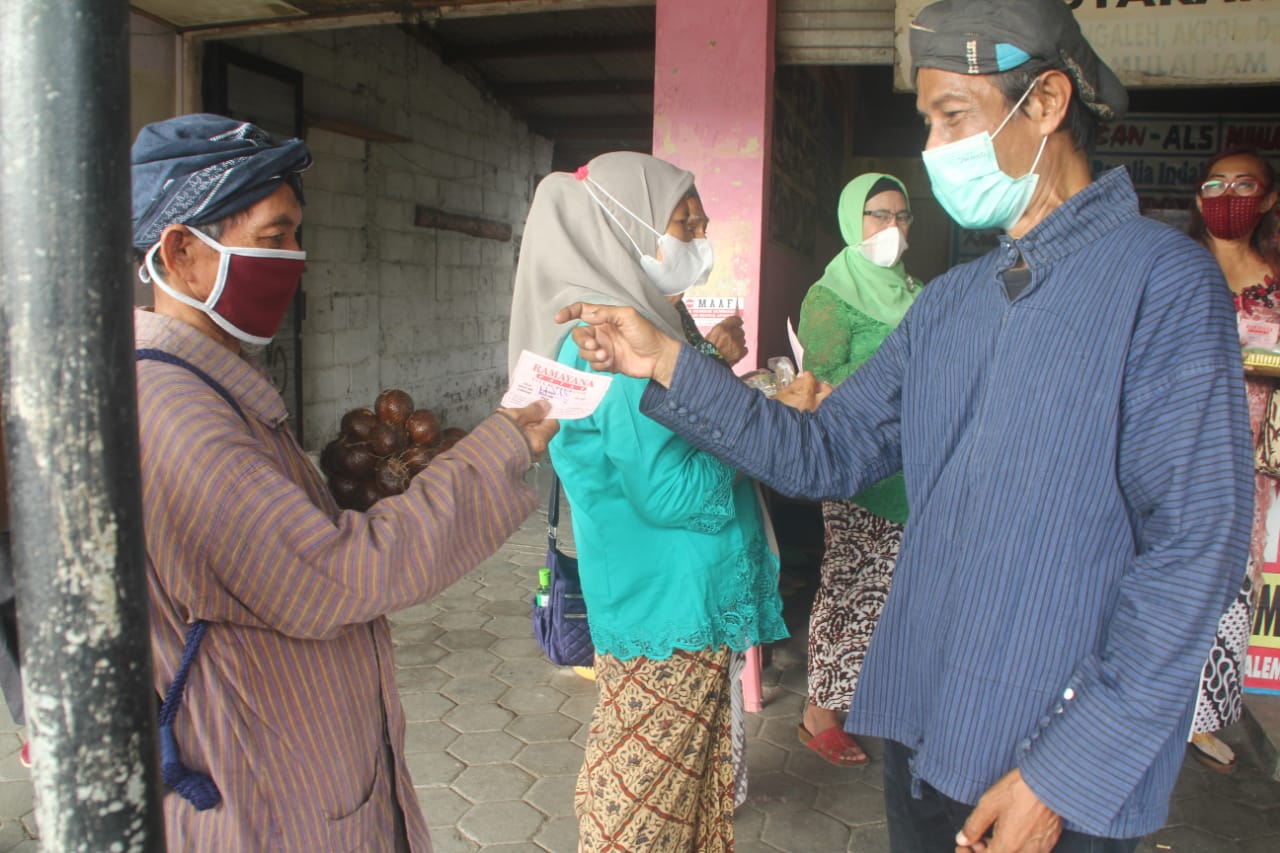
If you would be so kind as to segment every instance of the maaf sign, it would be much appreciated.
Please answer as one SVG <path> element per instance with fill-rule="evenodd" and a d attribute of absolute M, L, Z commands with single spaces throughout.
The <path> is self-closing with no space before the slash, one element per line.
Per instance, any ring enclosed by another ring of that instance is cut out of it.
<path fill-rule="evenodd" d="M 1258 84 L 1280 82 L 1280 3 L 1270 0 L 1063 0 L 1072 9 L 1090 43 L 1127 87 L 1168 87 L 1222 84 Z M 911 20 L 932 0 L 897 0 L 895 14 L 895 86 L 901 90 L 911 90 L 908 30 Z"/>

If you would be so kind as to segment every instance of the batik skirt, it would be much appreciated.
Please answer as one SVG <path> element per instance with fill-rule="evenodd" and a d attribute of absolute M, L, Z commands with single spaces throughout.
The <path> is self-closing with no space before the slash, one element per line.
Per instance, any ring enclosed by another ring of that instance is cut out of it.
<path fill-rule="evenodd" d="M 585 755 L 575 794 L 580 853 L 727 853 L 733 849 L 734 775 L 730 718 L 730 651 L 724 648 L 692 652 L 676 650 L 668 660 L 656 660 L 640 657 L 628 660 L 597 654 L 595 664 L 598 699 L 592 718 Z"/>
<path fill-rule="evenodd" d="M 1243 684 L 1246 657 L 1250 639 L 1253 587 L 1252 578 L 1246 577 L 1244 583 L 1226 612 L 1220 619 L 1212 647 L 1201 676 L 1191 734 L 1213 733 L 1238 721 L 1243 713 Z"/>
<path fill-rule="evenodd" d="M 888 594 L 902 538 L 903 525 L 882 518 L 850 501 L 825 501 L 823 505 L 825 549 L 820 571 L 820 582 L 811 613 L 808 646 L 809 699 L 815 706 L 834 711 L 844 711 L 848 709 L 872 635 Z"/>

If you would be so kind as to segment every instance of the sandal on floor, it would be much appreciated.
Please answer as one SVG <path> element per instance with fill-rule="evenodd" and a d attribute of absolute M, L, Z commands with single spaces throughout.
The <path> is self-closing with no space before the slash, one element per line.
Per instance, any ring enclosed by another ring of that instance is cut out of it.
<path fill-rule="evenodd" d="M 1195 735 L 1188 744 L 1188 750 L 1195 759 L 1206 767 L 1218 773 L 1229 774 L 1235 772 L 1237 764 L 1237 757 L 1228 745 L 1211 735 Z"/>
<path fill-rule="evenodd" d="M 870 759 L 851 736 L 837 725 L 829 728 L 816 735 L 811 733 L 802 722 L 798 727 L 799 740 L 832 765 L 843 767 L 866 765 Z M 858 750 L 857 757 L 849 758 L 843 754 L 851 748 Z"/>

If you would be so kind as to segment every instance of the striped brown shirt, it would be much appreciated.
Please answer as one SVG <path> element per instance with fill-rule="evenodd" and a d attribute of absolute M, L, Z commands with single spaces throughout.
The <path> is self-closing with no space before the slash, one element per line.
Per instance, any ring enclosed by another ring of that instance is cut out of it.
<path fill-rule="evenodd" d="M 248 424 L 214 390 L 185 368 L 155 361 L 140 362 L 137 368 L 142 479 L 156 689 L 162 693 L 175 675 L 188 624 L 201 618 L 211 623 L 193 667 L 175 729 L 184 764 L 210 774 L 224 802 L 202 813 L 170 791 L 164 799 L 168 847 L 184 851 L 382 851 L 393 846 L 395 789 L 413 853 L 432 849 L 404 760 L 405 722 L 394 680 L 392 648 L 386 614 L 428 599 L 492 553 L 535 507 L 535 495 L 521 479 L 532 459 L 521 431 L 505 417 L 491 417 L 414 479 L 404 495 L 381 500 L 369 513 L 338 511 L 322 480 L 289 431 L 283 402 L 263 372 L 185 323 L 141 310 L 135 313 L 137 346 L 171 352 L 203 370 L 229 391 L 244 411 Z"/>

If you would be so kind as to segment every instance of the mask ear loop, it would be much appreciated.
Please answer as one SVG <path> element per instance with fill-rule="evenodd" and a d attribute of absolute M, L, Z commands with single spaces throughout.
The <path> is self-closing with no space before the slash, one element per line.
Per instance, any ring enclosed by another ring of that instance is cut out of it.
<path fill-rule="evenodd" d="M 1022 95 L 1011 110 L 997 128 L 995 132 L 990 135 L 993 140 L 1002 130 L 1007 123 L 1008 123 L 1040 81 L 1038 76 Z"/>
<path fill-rule="evenodd" d="M 152 256 L 159 246 L 158 242 L 145 254 L 143 263 L 138 268 L 137 275 L 140 281 L 144 284 L 149 284 L 153 283 L 153 278 L 160 278 L 152 268 Z"/>
<path fill-rule="evenodd" d="M 619 229 L 627 239 L 633 246 L 639 255 L 643 257 L 644 253 L 619 220 L 607 206 L 603 204 L 591 189 L 584 182 L 583 187 L 602 211 L 617 225 Z"/>
<path fill-rule="evenodd" d="M 187 230 L 219 254 L 219 266 L 214 286 L 205 303 L 211 311 L 218 302 L 224 290 L 228 276 L 231 259 L 231 254 L 223 244 L 193 226 L 186 226 Z"/>
<path fill-rule="evenodd" d="M 592 185 L 610 200 L 653 234 L 660 240 L 662 236 L 662 232 L 657 231 L 618 200 L 601 185 L 589 176 L 582 180 L 584 187 L 600 207 L 618 226 L 642 258 L 645 254 L 611 210 L 599 199 L 591 189 Z"/>
<path fill-rule="evenodd" d="M 1028 174 L 1034 174 L 1047 143 L 1047 136 L 1043 137 L 1037 154 L 1030 169 Z"/>
<path fill-rule="evenodd" d="M 1040 81 L 1038 76 L 1030 85 L 1015 104 L 1013 108 L 1007 115 L 991 136 L 993 140 L 1002 130 L 1007 123 L 1008 123 Z M 1044 136 L 1042 141 L 1028 174 L 1034 174 L 1047 143 L 1047 136 Z"/>
<path fill-rule="evenodd" d="M 224 289 L 230 260 L 228 253 L 221 251 L 218 273 L 214 288 L 208 299 L 202 302 L 177 290 L 160 275 L 154 264 L 154 256 L 162 244 L 158 242 L 145 254 L 144 265 L 139 268 L 139 279 L 146 284 L 155 284 L 171 297 L 181 302 L 212 316 L 213 308 Z M 195 229 L 187 226 L 188 230 L 194 234 L 200 233 Z M 212 243 L 212 238 L 206 238 L 205 243 Z"/>

